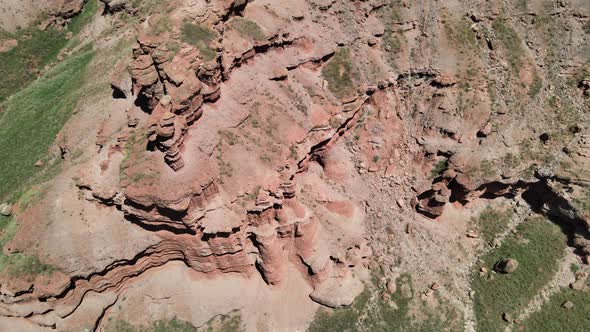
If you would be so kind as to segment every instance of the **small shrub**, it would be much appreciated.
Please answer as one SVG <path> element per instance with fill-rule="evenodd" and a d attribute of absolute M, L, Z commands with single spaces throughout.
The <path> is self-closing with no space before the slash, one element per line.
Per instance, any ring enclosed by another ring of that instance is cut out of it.
<path fill-rule="evenodd" d="M 437 162 L 433 167 L 430 174 L 430 178 L 435 178 L 442 174 L 448 167 L 448 160 L 449 159 L 445 158 Z"/>
<path fill-rule="evenodd" d="M 298 154 L 295 145 L 292 144 L 289 149 L 290 149 L 290 158 L 294 160 L 298 160 Z"/>
<path fill-rule="evenodd" d="M 532 83 L 530 87 L 529 88 L 528 95 L 532 98 L 538 95 L 538 94 L 542 88 L 543 84 L 543 82 L 536 72 Z"/>

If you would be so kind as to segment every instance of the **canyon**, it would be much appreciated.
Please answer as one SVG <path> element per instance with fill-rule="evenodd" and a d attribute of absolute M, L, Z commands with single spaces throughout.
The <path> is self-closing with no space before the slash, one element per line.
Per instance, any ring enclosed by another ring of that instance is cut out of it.
<path fill-rule="evenodd" d="M 20 178 L 1 198 L 3 255 L 0 259 L 0 331 L 146 331 L 158 324 L 180 324 L 195 330 L 296 331 L 362 331 L 425 330 L 434 320 L 434 330 L 473 331 L 531 329 L 535 318 L 564 287 L 588 294 L 587 276 L 590 253 L 589 188 L 590 3 L 586 0 L 485 1 L 187 0 L 59 0 L 39 5 L 2 3 L 0 55 L 16 53 L 26 40 L 14 26 L 29 24 L 40 33 L 65 32 L 64 46 L 48 65 L 38 69 L 30 88 L 58 76 L 70 61 L 91 53 L 70 113 L 46 150 L 34 157 L 33 176 Z M 527 262 L 513 249 L 519 267 L 504 275 L 494 273 L 485 258 L 512 243 L 535 243 L 535 237 L 520 228 L 537 222 L 554 228 L 559 257 L 549 262 Z M 478 298 L 480 277 L 493 282 L 515 278 L 540 263 L 549 275 L 535 289 L 490 318 L 483 307 L 496 299 Z M 7 98 L 0 110 L 0 126 L 9 126 L 8 117 L 18 112 L 26 88 Z M 487 225 L 479 223 L 490 209 L 495 211 Z M 21 141 L 0 139 L 18 151 Z M 485 233 L 503 220 L 496 233 Z M 17 152 L 1 159 L 16 160 Z M 15 162 L 5 169 L 20 168 Z"/>

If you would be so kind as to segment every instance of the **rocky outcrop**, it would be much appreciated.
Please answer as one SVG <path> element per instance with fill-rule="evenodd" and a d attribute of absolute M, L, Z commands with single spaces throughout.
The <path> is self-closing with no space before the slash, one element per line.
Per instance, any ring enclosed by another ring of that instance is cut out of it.
<path fill-rule="evenodd" d="M 218 97 L 217 80 L 211 79 L 217 75 L 210 73 L 216 71 L 215 67 L 211 68 L 203 62 L 196 47 L 186 45 L 176 54 L 169 49 L 164 39 L 157 36 L 143 34 L 137 39 L 138 43 L 134 49 L 134 60 L 130 67 L 130 71 L 133 79 L 133 91 L 138 100 L 151 115 L 148 121 L 146 134 L 150 142 L 165 154 L 164 160 L 174 170 L 180 170 L 184 165 L 182 154 L 183 143 L 188 129 L 202 116 L 202 106 L 204 102 L 214 102 Z M 208 73 L 206 83 L 201 81 L 198 76 L 204 67 Z"/>
<path fill-rule="evenodd" d="M 51 9 L 49 13 L 49 17 L 38 25 L 41 30 L 46 30 L 48 27 L 53 26 L 60 28 L 64 26 L 69 23 L 70 19 L 82 11 L 84 4 L 84 0 L 58 0 L 53 4 L 51 5 Z"/>

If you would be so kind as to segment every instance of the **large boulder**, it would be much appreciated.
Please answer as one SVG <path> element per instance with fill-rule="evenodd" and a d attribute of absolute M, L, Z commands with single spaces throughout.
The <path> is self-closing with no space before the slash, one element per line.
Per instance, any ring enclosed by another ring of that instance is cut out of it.
<path fill-rule="evenodd" d="M 333 308 L 347 306 L 351 305 L 356 297 L 361 294 L 364 289 L 364 284 L 350 273 L 341 278 L 329 278 L 318 285 L 314 291 L 310 295 L 312 300 L 320 304 Z"/>
<path fill-rule="evenodd" d="M 509 258 L 498 261 L 495 265 L 494 270 L 500 273 L 507 274 L 514 272 L 517 269 L 518 265 L 518 261 L 515 259 Z"/>

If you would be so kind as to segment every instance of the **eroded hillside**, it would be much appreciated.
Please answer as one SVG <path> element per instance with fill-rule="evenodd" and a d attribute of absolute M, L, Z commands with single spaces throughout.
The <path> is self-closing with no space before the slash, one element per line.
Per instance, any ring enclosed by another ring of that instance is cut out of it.
<path fill-rule="evenodd" d="M 589 148 L 588 119 L 590 88 L 590 2 L 586 0 L 491 1 L 181 0 L 47 0 L 37 7 L 3 2 L 0 38 L 0 72 L 7 79 L 0 83 L 1 218 L 0 293 L 0 330 L 15 331 L 304 331 L 409 331 L 588 330 L 590 228 Z"/>

